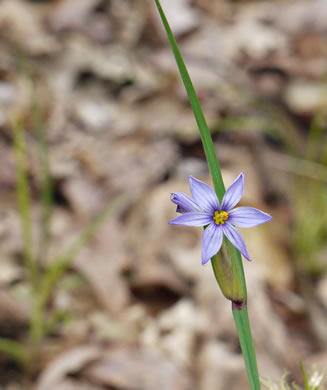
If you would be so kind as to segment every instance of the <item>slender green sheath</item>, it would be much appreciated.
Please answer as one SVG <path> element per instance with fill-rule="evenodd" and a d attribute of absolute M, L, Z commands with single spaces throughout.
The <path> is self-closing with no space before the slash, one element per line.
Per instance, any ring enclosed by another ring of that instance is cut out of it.
<path fill-rule="evenodd" d="M 232 308 L 233 314 L 239 337 L 242 351 L 249 380 L 250 384 L 252 390 L 261 390 L 258 369 L 256 359 L 255 351 L 253 343 L 250 325 L 248 317 L 248 312 L 246 304 L 242 307 L 239 307 L 236 303 L 232 302 Z"/>
<path fill-rule="evenodd" d="M 225 192 L 225 188 L 219 165 L 210 133 L 202 110 L 194 88 L 178 47 L 175 39 L 159 1 L 160 0 L 155 0 L 157 7 L 166 31 L 170 43 L 186 90 L 194 113 L 195 117 L 201 136 L 202 141 L 208 164 L 212 177 L 215 190 L 220 201 L 221 201 Z"/>
<path fill-rule="evenodd" d="M 216 279 L 226 298 L 232 301 L 233 305 L 233 313 L 239 337 L 251 388 L 251 390 L 260 390 L 260 385 L 255 353 L 252 338 L 248 317 L 246 304 L 247 294 L 243 266 L 240 253 L 227 239 L 223 244 L 224 248 L 230 256 L 230 260 L 225 263 L 226 267 L 221 267 L 219 263 L 219 257 L 215 255 L 212 259 L 212 265 Z M 200 133 L 203 145 L 215 190 L 219 200 L 222 201 L 225 192 L 225 188 L 210 132 L 191 80 L 176 42 L 159 0 L 155 0 L 158 10 L 167 34 L 173 53 L 193 110 Z"/>

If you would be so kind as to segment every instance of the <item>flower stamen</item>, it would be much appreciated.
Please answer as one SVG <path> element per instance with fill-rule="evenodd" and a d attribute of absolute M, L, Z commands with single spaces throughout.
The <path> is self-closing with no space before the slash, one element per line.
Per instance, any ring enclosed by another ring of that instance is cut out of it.
<path fill-rule="evenodd" d="M 213 219 L 216 225 L 225 224 L 225 221 L 228 220 L 229 216 L 229 214 L 225 211 L 220 211 L 216 210 L 214 214 Z"/>

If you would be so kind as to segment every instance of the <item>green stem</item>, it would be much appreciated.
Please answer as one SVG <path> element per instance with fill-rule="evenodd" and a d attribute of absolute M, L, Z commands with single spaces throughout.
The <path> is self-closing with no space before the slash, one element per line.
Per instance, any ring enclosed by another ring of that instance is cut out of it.
<path fill-rule="evenodd" d="M 50 171 L 49 160 L 48 145 L 46 139 L 44 124 L 44 120 L 42 112 L 36 97 L 34 96 L 33 114 L 34 128 L 36 133 L 37 139 L 39 159 L 39 163 L 41 174 L 40 183 L 41 209 L 42 213 L 41 218 L 41 231 L 40 244 L 37 256 L 37 261 L 41 264 L 44 260 L 46 258 L 50 236 L 50 227 L 53 205 L 53 186 Z M 33 88 L 33 96 L 35 92 Z"/>
<path fill-rule="evenodd" d="M 225 188 L 215 150 L 209 130 L 200 104 L 196 93 L 180 52 L 173 34 L 167 20 L 159 1 L 160 0 L 155 0 L 158 10 L 162 20 L 175 57 L 176 61 L 178 67 L 186 90 L 193 110 L 194 114 L 200 133 L 209 168 L 212 178 L 215 190 L 220 201 L 221 201 L 225 192 Z"/>
<path fill-rule="evenodd" d="M 16 120 L 13 127 L 13 132 L 14 148 L 16 164 L 16 186 L 17 200 L 20 217 L 21 227 L 24 249 L 24 260 L 33 292 L 37 291 L 38 277 L 38 268 L 32 252 L 33 242 L 32 233 L 31 210 L 31 205 L 27 171 L 26 145 L 22 118 Z"/>
<path fill-rule="evenodd" d="M 232 302 L 232 308 L 233 314 L 239 337 L 242 351 L 248 376 L 250 384 L 252 390 L 261 390 L 258 369 L 257 365 L 256 358 L 248 316 L 247 306 L 240 307 L 238 303 Z"/>
<path fill-rule="evenodd" d="M 45 316 L 47 312 L 46 308 L 49 301 L 50 297 L 54 290 L 56 284 L 62 276 L 69 268 L 74 258 L 89 242 L 95 235 L 98 230 L 109 217 L 120 208 L 126 205 L 127 201 L 127 197 L 123 196 L 117 196 L 92 221 L 88 223 L 68 249 L 67 249 L 60 255 L 54 259 L 51 266 L 46 271 L 39 286 L 39 293 L 35 302 L 34 315 L 31 322 L 35 324 L 32 327 L 32 339 L 35 343 L 39 343 L 46 334 L 48 328 Z"/>
<path fill-rule="evenodd" d="M 30 335 L 30 340 L 32 344 L 34 347 L 38 347 L 42 341 L 42 340 L 44 336 L 44 318 L 45 312 L 44 308 L 41 304 L 40 293 L 39 293 L 35 295 L 33 303 L 33 308 L 31 318 L 31 323 L 29 337 Z"/>
<path fill-rule="evenodd" d="M 238 250 L 226 239 L 226 251 L 227 249 L 231 259 L 230 264 L 225 263 L 227 271 L 226 280 L 221 280 L 221 270 L 225 268 L 216 263 L 217 259 L 212 261 L 214 271 L 218 284 L 223 285 L 225 296 L 233 301 L 233 312 L 244 358 L 249 379 L 252 390 L 260 390 L 260 385 L 255 353 L 250 328 L 246 306 L 247 298 L 246 284 L 241 256 Z M 178 46 L 162 8 L 159 0 L 155 0 L 156 4 L 170 43 L 173 53 L 193 110 L 200 134 L 216 193 L 221 202 L 225 192 L 225 189 L 213 142 L 202 109 L 180 52 Z M 227 281 L 232 274 L 232 282 Z M 226 286 L 229 282 L 230 286 Z"/>
<path fill-rule="evenodd" d="M 27 153 L 22 118 L 18 118 L 13 127 L 14 148 L 16 160 L 16 170 L 17 198 L 19 211 L 21 222 L 21 226 L 24 248 L 24 259 L 30 285 L 32 292 L 32 310 L 30 332 L 31 342 L 38 345 L 42 337 L 43 321 L 42 314 L 39 307 L 39 270 L 37 261 L 33 254 L 32 222 L 31 221 L 31 203 L 27 171 Z"/>

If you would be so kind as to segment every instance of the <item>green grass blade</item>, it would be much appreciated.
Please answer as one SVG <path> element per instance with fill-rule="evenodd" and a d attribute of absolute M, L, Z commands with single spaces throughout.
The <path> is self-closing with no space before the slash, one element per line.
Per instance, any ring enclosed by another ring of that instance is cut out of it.
<path fill-rule="evenodd" d="M 46 140 L 43 114 L 42 113 L 37 100 L 34 97 L 33 118 L 33 127 L 36 133 L 38 146 L 39 162 L 41 172 L 40 185 L 41 207 L 42 212 L 41 217 L 41 233 L 39 250 L 37 258 L 41 262 L 47 254 L 49 239 L 50 224 L 51 220 L 53 205 L 53 186 L 50 172 L 49 161 L 48 145 Z"/>
<path fill-rule="evenodd" d="M 252 390 L 260 390 L 260 383 L 255 353 L 249 321 L 247 308 L 248 307 L 244 306 L 240 309 L 233 306 L 233 314 L 237 329 L 240 341 L 242 351 L 248 376 L 250 384 Z"/>
<path fill-rule="evenodd" d="M 304 382 L 305 390 L 310 390 L 310 388 L 307 374 L 302 360 L 300 360 L 301 371 L 302 371 Z"/>
<path fill-rule="evenodd" d="M 24 345 L 14 340 L 4 338 L 0 338 L 0 351 L 5 353 L 10 356 L 23 367 L 27 365 L 28 359 L 28 353 Z"/>
<path fill-rule="evenodd" d="M 36 291 L 38 280 L 38 271 L 37 264 L 33 256 L 33 243 L 32 232 L 31 209 L 31 205 L 27 171 L 27 163 L 25 138 L 22 119 L 17 119 L 14 124 L 13 129 L 14 148 L 16 164 L 16 188 L 18 208 L 20 217 L 24 251 L 24 258 L 27 272 L 33 291 Z"/>
<path fill-rule="evenodd" d="M 325 144 L 323 149 L 323 153 L 322 157 L 321 162 L 323 165 L 327 166 L 327 141 L 326 139 Z"/>
<path fill-rule="evenodd" d="M 103 223 L 115 212 L 126 204 L 127 198 L 123 196 L 118 196 L 96 217 L 88 224 L 68 249 L 54 260 L 53 265 L 49 267 L 40 285 L 40 289 L 38 305 L 39 320 L 45 310 L 46 305 L 56 283 L 69 268 L 74 258 L 88 243 L 94 236 Z M 38 340 L 43 335 L 37 334 Z M 37 333 L 43 332 L 42 331 L 41 327 Z"/>
<path fill-rule="evenodd" d="M 320 162 L 322 158 L 322 146 L 324 142 L 325 132 L 324 123 L 325 125 L 325 116 L 321 112 L 317 112 L 312 119 L 306 146 L 305 155 L 304 154 L 305 159 L 311 161 Z"/>
<path fill-rule="evenodd" d="M 211 136 L 201 107 L 189 75 L 180 52 L 178 46 L 162 8 L 159 0 L 155 0 L 155 2 L 164 26 L 173 52 L 186 90 L 193 110 L 200 133 L 204 149 L 213 181 L 215 190 L 220 201 L 221 201 L 225 193 L 225 189 L 221 173 Z M 237 268 L 237 274 L 241 276 L 240 288 L 244 290 L 242 295 L 244 298 L 242 310 L 233 311 L 243 353 L 251 387 L 252 390 L 260 390 L 260 384 L 255 354 L 246 306 L 246 286 L 242 262 L 239 253 L 236 255 L 237 249 L 233 247 L 233 251 L 231 251 L 232 260 Z"/>
<path fill-rule="evenodd" d="M 200 133 L 204 149 L 213 181 L 214 187 L 218 197 L 221 201 L 225 192 L 225 188 L 217 158 L 212 140 L 204 115 L 191 80 L 178 47 L 175 39 L 159 1 L 160 0 L 155 0 L 157 7 L 166 31 L 170 43 L 186 90 L 193 110 L 194 114 Z"/>

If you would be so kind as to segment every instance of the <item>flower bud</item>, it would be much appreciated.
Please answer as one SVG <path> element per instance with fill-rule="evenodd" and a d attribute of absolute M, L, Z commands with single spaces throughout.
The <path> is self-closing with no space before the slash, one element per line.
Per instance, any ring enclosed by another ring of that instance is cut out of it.
<path fill-rule="evenodd" d="M 241 256 L 238 250 L 226 239 L 224 239 L 221 249 L 216 255 L 211 258 L 212 267 L 218 284 L 219 285 L 224 296 L 229 300 L 242 306 L 246 303 L 247 296 Z"/>

